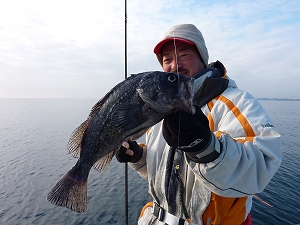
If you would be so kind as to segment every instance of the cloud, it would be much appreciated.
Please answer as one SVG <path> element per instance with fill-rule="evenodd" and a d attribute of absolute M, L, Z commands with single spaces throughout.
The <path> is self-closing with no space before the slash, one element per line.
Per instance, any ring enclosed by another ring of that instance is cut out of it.
<path fill-rule="evenodd" d="M 82 0 L 68 1 L 48 0 L 14 1 L 2 0 L 0 6 L 0 97 L 87 98 L 100 98 L 115 85 L 124 79 L 125 35 L 125 29 L 124 0 L 102 1 Z M 211 61 L 219 60 L 223 62 L 227 68 L 230 77 L 234 78 L 241 89 L 249 90 L 255 97 L 285 97 L 298 98 L 296 79 L 299 75 L 300 66 L 298 54 L 300 50 L 299 41 L 300 35 L 298 14 L 300 7 L 299 1 L 290 1 L 286 2 L 282 0 L 269 1 L 213 1 L 201 2 L 194 0 L 148 0 L 142 1 L 132 0 L 127 3 L 127 20 L 128 74 L 161 69 L 152 51 L 155 45 L 170 27 L 179 23 L 192 23 L 198 26 L 203 33 L 209 50 Z"/>

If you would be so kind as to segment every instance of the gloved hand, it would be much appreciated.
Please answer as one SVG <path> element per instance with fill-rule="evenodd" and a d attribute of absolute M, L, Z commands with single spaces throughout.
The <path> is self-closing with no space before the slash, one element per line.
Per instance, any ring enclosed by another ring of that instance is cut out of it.
<path fill-rule="evenodd" d="M 187 153 L 187 156 L 194 161 L 199 162 L 206 163 L 212 161 L 218 157 L 219 153 L 213 149 L 210 145 L 212 138 L 212 132 L 210 131 L 208 119 L 207 118 L 199 107 L 195 106 L 196 110 L 194 115 L 189 114 L 182 111 L 178 111 L 165 118 L 163 124 L 163 135 L 167 143 L 171 146 L 179 149 Z M 207 148 L 210 146 L 210 149 Z M 206 152 L 204 151 L 209 150 Z"/>
<path fill-rule="evenodd" d="M 128 145 L 129 145 L 128 148 L 126 148 L 122 145 L 117 151 L 116 153 L 116 157 L 119 162 L 130 162 L 134 163 L 138 162 L 141 158 L 143 154 L 143 148 L 139 145 L 138 145 L 136 141 L 127 141 Z M 129 153 L 132 153 L 127 151 L 130 150 L 134 153 L 132 155 Z"/>

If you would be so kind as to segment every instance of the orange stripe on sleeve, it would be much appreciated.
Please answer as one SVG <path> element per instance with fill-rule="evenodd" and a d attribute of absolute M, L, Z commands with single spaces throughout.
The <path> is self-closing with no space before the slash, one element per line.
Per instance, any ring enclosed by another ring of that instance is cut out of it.
<path fill-rule="evenodd" d="M 242 126 L 243 127 L 247 137 L 252 137 L 252 141 L 255 134 L 251 126 L 247 120 L 237 107 L 233 104 L 230 100 L 223 96 L 219 96 L 219 100 L 226 104 L 231 111 L 239 121 Z"/>
<path fill-rule="evenodd" d="M 208 116 L 209 126 L 211 131 L 214 131 L 214 121 L 210 113 Z M 210 111 L 211 111 L 214 105 L 213 101 L 212 100 L 208 102 L 207 105 Z"/>
<path fill-rule="evenodd" d="M 225 133 L 221 131 L 217 131 L 215 134 L 218 139 L 221 135 L 221 134 Z"/>
<path fill-rule="evenodd" d="M 212 100 L 208 102 L 207 105 L 210 111 L 211 111 L 214 105 L 213 101 Z"/>
<path fill-rule="evenodd" d="M 212 117 L 210 113 L 208 116 L 209 126 L 211 131 L 214 131 L 214 122 Z"/>

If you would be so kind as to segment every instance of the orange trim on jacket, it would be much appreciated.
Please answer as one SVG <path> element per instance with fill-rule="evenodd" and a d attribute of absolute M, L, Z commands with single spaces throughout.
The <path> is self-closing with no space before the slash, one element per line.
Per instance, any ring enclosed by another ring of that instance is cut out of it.
<path fill-rule="evenodd" d="M 248 121 L 238 108 L 227 98 L 221 95 L 215 98 L 215 99 L 223 102 L 231 111 L 235 116 L 240 123 L 244 130 L 246 134 L 246 138 L 244 139 L 238 139 L 234 141 L 240 141 L 238 142 L 244 143 L 247 141 L 253 142 L 253 138 L 255 137 L 255 134 L 249 122 Z M 214 122 L 212 117 L 210 113 L 208 116 L 209 124 L 211 130 L 214 131 Z M 211 111 L 214 105 L 213 101 L 211 100 L 207 105 L 210 111 Z"/>
<path fill-rule="evenodd" d="M 211 195 L 211 200 L 209 205 L 205 211 L 202 217 L 204 225 L 205 223 L 206 225 L 208 220 L 209 221 L 211 222 L 207 224 L 213 225 L 230 225 L 237 224 L 235 225 L 241 224 L 245 221 L 246 207 L 246 205 L 247 197 L 237 198 L 231 198 L 219 196 L 213 193 Z"/>
<path fill-rule="evenodd" d="M 153 202 L 148 202 L 142 209 L 140 213 L 139 219 L 140 218 L 144 215 L 145 210 L 149 207 L 153 207 Z"/>
<path fill-rule="evenodd" d="M 247 197 L 237 198 L 231 198 L 219 196 L 213 192 L 211 195 L 211 200 L 202 217 L 204 224 L 219 225 L 223 225 L 242 224 L 245 220 L 246 209 L 246 205 Z M 227 106 L 237 119 L 240 123 L 244 130 L 246 134 L 245 140 L 241 139 L 235 140 L 243 143 L 247 141 L 252 142 L 255 134 L 250 124 L 238 108 L 228 99 L 221 95 L 215 98 L 215 99 L 223 102 Z M 214 121 L 211 114 L 209 114 L 208 117 L 210 129 L 214 132 Z M 212 100 L 206 104 L 211 112 L 214 105 L 213 100 Z M 223 132 L 218 130 L 216 133 L 216 137 L 220 137 Z"/>

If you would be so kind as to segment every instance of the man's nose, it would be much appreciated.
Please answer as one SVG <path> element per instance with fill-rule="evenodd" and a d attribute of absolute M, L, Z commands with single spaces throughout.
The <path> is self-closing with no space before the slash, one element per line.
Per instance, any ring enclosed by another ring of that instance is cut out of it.
<path fill-rule="evenodd" d="M 173 72 L 177 72 L 179 69 L 180 68 L 182 67 L 181 63 L 177 60 L 175 58 L 172 62 L 171 67 L 171 71 Z"/>

